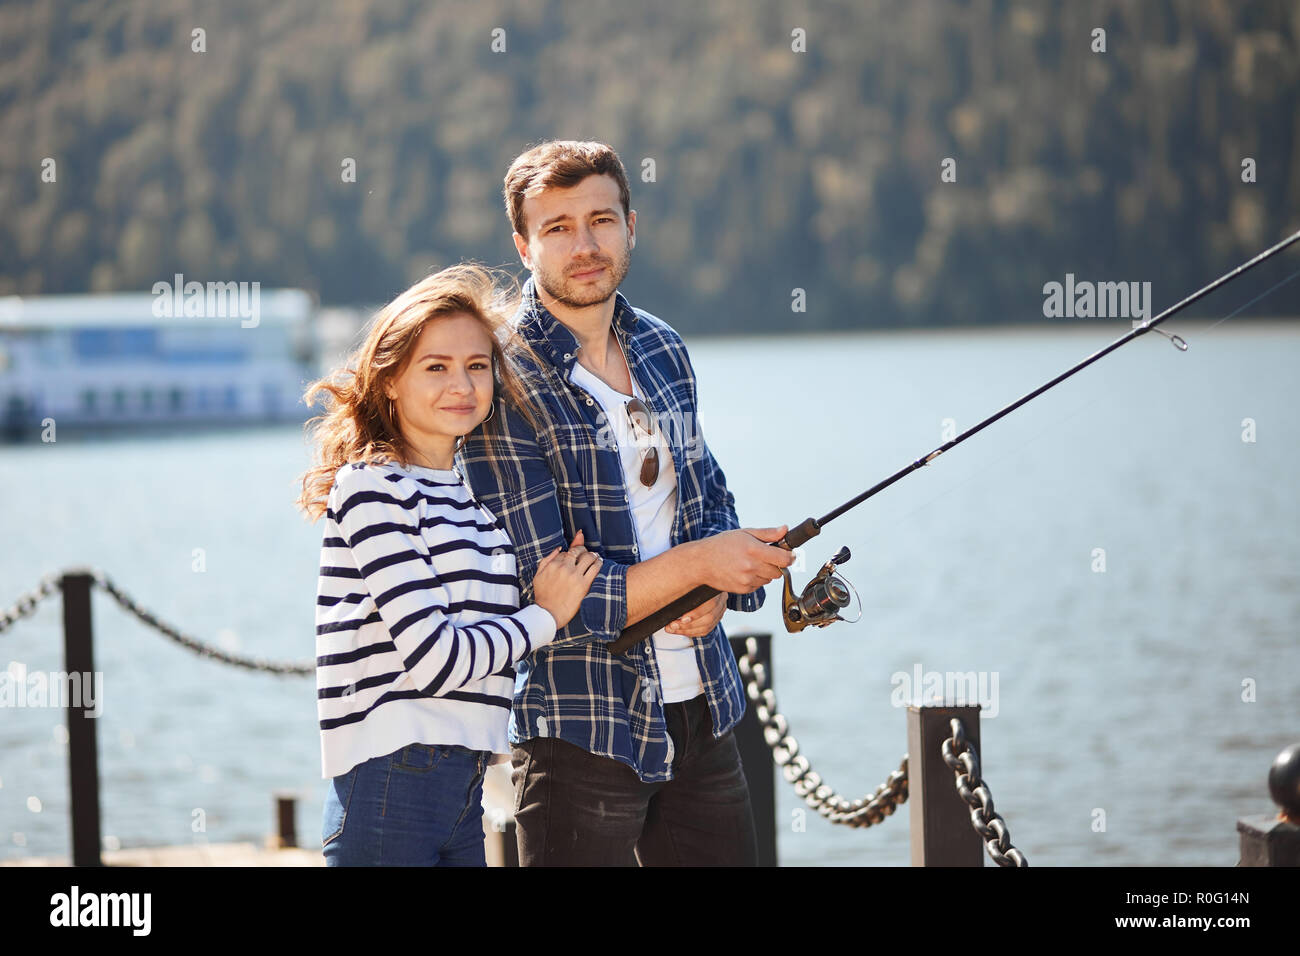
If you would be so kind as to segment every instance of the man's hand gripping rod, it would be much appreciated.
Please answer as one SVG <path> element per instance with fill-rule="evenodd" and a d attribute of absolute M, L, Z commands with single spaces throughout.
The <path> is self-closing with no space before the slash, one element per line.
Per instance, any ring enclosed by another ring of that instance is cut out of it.
<path fill-rule="evenodd" d="M 617 640 L 607 645 L 612 653 L 621 654 L 633 645 L 647 638 L 677 618 L 695 609 L 721 592 L 708 586 L 700 586 L 674 601 L 667 606 L 625 629 Z M 820 533 L 820 523 L 811 517 L 797 526 L 789 529 L 783 539 L 770 545 L 791 551 Z"/>

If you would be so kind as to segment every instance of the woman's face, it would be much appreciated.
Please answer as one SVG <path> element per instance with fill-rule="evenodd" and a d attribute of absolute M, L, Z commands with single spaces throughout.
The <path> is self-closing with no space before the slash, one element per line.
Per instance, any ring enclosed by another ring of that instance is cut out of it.
<path fill-rule="evenodd" d="M 488 331 L 470 314 L 459 313 L 434 319 L 427 323 L 416 342 L 407 365 L 385 389 L 393 403 L 397 422 L 405 440 L 418 449 L 431 448 L 447 451 L 454 446 L 455 438 L 467 434 L 488 416 L 493 394 L 492 342 Z"/>

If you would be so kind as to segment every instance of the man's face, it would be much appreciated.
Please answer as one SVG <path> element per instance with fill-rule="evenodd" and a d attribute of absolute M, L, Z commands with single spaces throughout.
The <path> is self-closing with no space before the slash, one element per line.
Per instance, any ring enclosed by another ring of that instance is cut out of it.
<path fill-rule="evenodd" d="M 566 306 L 580 308 L 604 303 L 614 294 L 628 272 L 631 251 L 635 243 L 635 211 L 624 217 L 615 180 L 609 175 L 592 175 L 570 188 L 548 188 L 524 199 L 523 208 L 527 237 L 516 233 L 513 237 L 523 265 L 532 272 L 539 286 L 549 297 Z"/>

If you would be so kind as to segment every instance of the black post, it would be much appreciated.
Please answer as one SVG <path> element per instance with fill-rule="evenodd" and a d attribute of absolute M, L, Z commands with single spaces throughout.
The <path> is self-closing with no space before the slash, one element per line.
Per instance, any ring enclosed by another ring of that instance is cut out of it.
<path fill-rule="evenodd" d="M 65 708 L 69 738 L 69 780 L 71 799 L 72 860 L 73 866 L 101 866 L 99 791 L 97 760 L 96 718 L 88 716 L 84 706 L 74 706 L 70 698 Z M 94 681 L 93 644 L 91 605 L 92 574 L 83 570 L 65 572 L 60 579 L 63 601 L 64 639 L 64 664 L 70 687 L 73 674 L 80 674 L 80 687 Z"/>
<path fill-rule="evenodd" d="M 735 729 L 735 736 L 749 790 L 756 830 L 758 849 L 758 865 L 764 867 L 777 867 L 775 782 L 776 778 L 776 766 L 770 749 L 766 743 L 753 701 L 748 700 L 743 718 Z M 772 686 L 771 634 L 742 634 L 729 637 L 733 654 L 738 659 L 746 653 L 746 642 L 750 637 L 755 640 L 767 673 L 769 686 Z"/>
<path fill-rule="evenodd" d="M 982 841 L 971 825 L 970 809 L 956 791 L 954 774 L 942 757 L 942 743 L 951 736 L 950 720 L 955 717 L 962 719 L 968 743 L 979 753 L 979 706 L 954 707 L 925 705 L 908 707 L 908 782 L 911 849 L 911 865 L 916 866 L 983 866 L 984 850 Z"/>
<path fill-rule="evenodd" d="M 276 848 L 280 849 L 297 847 L 296 830 L 296 804 L 297 794 L 293 791 L 278 791 L 273 794 L 276 810 L 276 835 L 272 842 Z"/>
<path fill-rule="evenodd" d="M 1236 826 L 1240 836 L 1240 867 L 1300 867 L 1300 766 L 1300 743 L 1282 750 L 1271 766 L 1268 777 L 1270 794 L 1274 802 L 1283 809 L 1276 815 L 1257 815 L 1240 818 Z"/>

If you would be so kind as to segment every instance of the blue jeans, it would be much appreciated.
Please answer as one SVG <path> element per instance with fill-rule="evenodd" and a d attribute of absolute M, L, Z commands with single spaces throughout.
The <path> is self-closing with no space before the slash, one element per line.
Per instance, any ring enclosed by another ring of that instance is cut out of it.
<path fill-rule="evenodd" d="M 482 797 L 482 784 L 491 754 L 458 746 L 433 746 L 415 743 L 382 757 L 371 758 L 328 782 L 324 804 L 322 842 L 326 866 L 485 866 Z"/>

